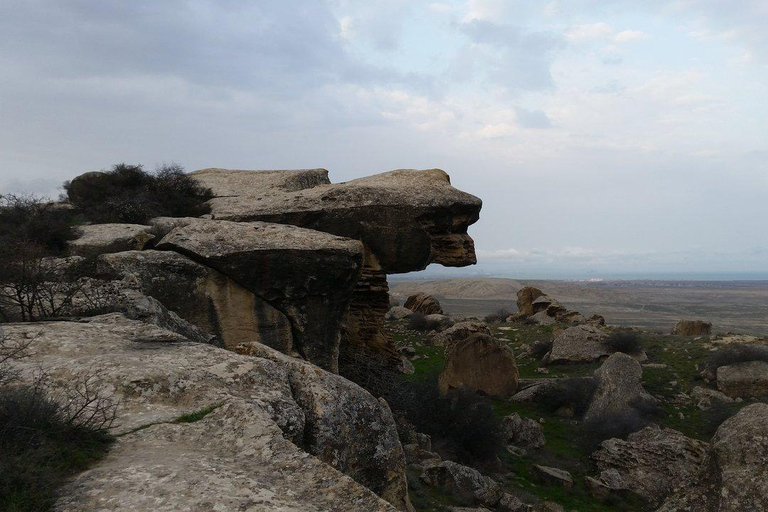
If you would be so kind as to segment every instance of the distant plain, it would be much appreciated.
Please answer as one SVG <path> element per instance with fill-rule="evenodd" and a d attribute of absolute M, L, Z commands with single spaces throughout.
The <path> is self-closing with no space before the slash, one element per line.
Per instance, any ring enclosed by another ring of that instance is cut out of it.
<path fill-rule="evenodd" d="M 604 316 L 609 325 L 637 327 L 656 332 L 668 333 L 679 319 L 700 319 L 712 322 L 714 334 L 729 332 L 760 335 L 768 335 L 768 281 L 700 281 L 610 280 L 594 282 L 569 281 L 521 280 L 501 278 L 469 278 L 421 281 L 422 280 L 396 278 L 390 279 L 391 295 L 402 301 L 410 294 L 420 291 L 434 295 L 439 299 L 446 314 L 482 317 L 501 308 L 516 311 L 516 292 L 525 285 L 534 286 L 560 301 L 566 307 L 586 315 L 599 314 Z"/>

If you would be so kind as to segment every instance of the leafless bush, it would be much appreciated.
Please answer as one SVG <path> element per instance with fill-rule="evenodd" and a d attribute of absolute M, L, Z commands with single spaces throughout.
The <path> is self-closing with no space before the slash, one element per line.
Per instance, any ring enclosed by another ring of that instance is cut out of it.
<path fill-rule="evenodd" d="M 554 412 L 562 408 L 572 408 L 575 415 L 579 416 L 584 414 L 589 406 L 597 386 L 596 380 L 590 378 L 563 378 L 550 385 L 546 385 L 543 390 L 536 395 L 536 404 L 550 412 Z"/>
<path fill-rule="evenodd" d="M 29 346 L 33 339 L 12 340 L 6 335 L 1 324 L 0 326 L 0 387 L 7 384 L 18 376 L 18 372 L 12 365 L 13 361 L 20 359 L 27 355 Z"/>
<path fill-rule="evenodd" d="M 764 361 L 768 362 L 768 347 L 761 345 L 744 345 L 737 344 L 733 345 L 727 345 L 711 355 L 707 363 L 708 368 L 715 370 L 720 367 L 742 362 L 757 361 Z"/>
<path fill-rule="evenodd" d="M 529 350 L 529 354 L 536 359 L 540 360 L 543 359 L 545 355 L 551 351 L 553 346 L 553 340 L 549 339 L 540 340 L 534 341 L 531 345 Z"/>
<path fill-rule="evenodd" d="M 619 331 L 611 333 L 603 342 L 603 345 L 612 352 L 621 352 L 629 355 L 640 353 L 643 349 L 637 333 L 630 331 Z"/>
<path fill-rule="evenodd" d="M 484 317 L 484 321 L 487 323 L 500 323 L 505 322 L 508 317 L 512 315 L 511 311 L 505 308 L 502 308 Z"/>

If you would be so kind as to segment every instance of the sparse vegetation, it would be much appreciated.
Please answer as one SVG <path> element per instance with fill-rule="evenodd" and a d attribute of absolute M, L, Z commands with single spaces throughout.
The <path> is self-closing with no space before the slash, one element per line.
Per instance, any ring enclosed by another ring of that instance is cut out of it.
<path fill-rule="evenodd" d="M 620 352 L 631 355 L 640 353 L 643 349 L 639 337 L 636 332 L 630 331 L 617 331 L 612 333 L 604 340 L 603 345 L 612 352 Z"/>
<path fill-rule="evenodd" d="M 545 355 L 551 351 L 553 346 L 553 340 L 548 338 L 544 339 L 535 341 L 530 345 L 529 354 L 530 355 L 539 361 L 543 359 Z"/>
<path fill-rule="evenodd" d="M 768 362 L 768 347 L 761 345 L 738 345 L 729 345 L 722 348 L 712 354 L 707 362 L 707 367 L 714 370 L 720 367 L 742 362 L 757 361 L 763 361 Z"/>
<path fill-rule="evenodd" d="M 586 378 L 571 378 L 561 379 L 553 385 L 548 386 L 537 395 L 536 401 L 544 410 L 554 413 L 565 408 L 570 408 L 575 416 L 580 416 L 584 414 L 590 403 L 597 386 L 595 379 L 584 377 Z"/>
<path fill-rule="evenodd" d="M 501 308 L 496 311 L 484 317 L 484 321 L 487 323 L 500 323 L 505 322 L 508 317 L 512 315 L 511 311 L 505 308 Z"/>
<path fill-rule="evenodd" d="M 409 318 L 409 325 L 410 329 L 417 331 L 429 331 L 437 329 L 440 325 L 441 322 L 438 320 L 429 319 L 424 313 L 414 312 Z"/>
<path fill-rule="evenodd" d="M 154 173 L 147 173 L 141 165 L 116 164 L 109 172 L 86 175 L 64 185 L 70 202 L 85 220 L 97 223 L 129 223 L 144 224 L 154 217 L 167 216 L 174 217 L 199 216 L 210 211 L 204 202 L 213 197 L 211 190 L 202 186 L 193 178 L 185 173 L 183 168 L 177 164 L 164 165 Z"/>

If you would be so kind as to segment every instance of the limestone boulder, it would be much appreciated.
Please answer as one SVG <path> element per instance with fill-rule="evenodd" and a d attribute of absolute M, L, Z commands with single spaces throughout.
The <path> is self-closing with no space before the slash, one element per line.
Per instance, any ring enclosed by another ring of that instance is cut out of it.
<path fill-rule="evenodd" d="M 491 336 L 482 334 L 475 334 L 466 339 L 454 343 L 446 348 L 446 367 L 439 377 L 439 386 L 442 394 L 447 394 L 453 389 L 460 389 L 465 388 L 494 396 L 511 396 L 517 389 L 519 373 L 513 352 L 501 342 Z"/>
<path fill-rule="evenodd" d="M 523 418 L 517 413 L 503 417 L 502 424 L 503 432 L 506 443 L 519 447 L 529 449 L 536 449 L 545 445 L 545 440 L 541 424 L 537 421 L 530 418 Z"/>
<path fill-rule="evenodd" d="M 63 488 L 55 509 L 65 511 L 98 510 L 174 511 L 179 510 L 245 510 L 257 503 L 260 511 L 308 510 L 379 511 L 410 509 L 405 488 L 404 459 L 390 410 L 365 391 L 338 376 L 263 346 L 261 354 L 269 357 L 246 357 L 209 345 L 189 342 L 184 336 L 113 313 L 79 322 L 46 322 L 4 325 L 6 335 L 12 339 L 32 339 L 30 357 L 17 362 L 23 381 L 32 381 L 43 367 L 47 386 L 60 387 L 89 374 L 105 395 L 118 401 L 115 445 L 104 458 Z M 202 410 L 211 411 L 194 423 L 175 423 L 177 417 Z"/>
<path fill-rule="evenodd" d="M 768 510 L 768 404 L 758 403 L 746 407 L 719 427 L 711 442 L 704 461 L 696 475 L 686 482 L 667 499 L 657 511 L 662 512 L 694 512 L 755 511 Z"/>
<path fill-rule="evenodd" d="M 332 371 L 338 371 L 338 355 L 341 338 L 340 325 L 361 272 L 362 262 L 362 247 L 358 241 L 296 227 L 258 222 L 244 223 L 221 221 L 197 220 L 184 226 L 173 228 L 157 245 L 157 249 L 177 252 L 201 264 L 219 271 L 273 306 L 289 319 L 296 348 L 305 359 Z"/>
<path fill-rule="evenodd" d="M 571 474 L 567 471 L 558 468 L 534 464 L 532 467 L 537 478 L 545 482 L 555 484 L 560 486 L 567 491 L 573 489 L 573 479 Z"/>
<path fill-rule="evenodd" d="M 713 389 L 697 386 L 691 390 L 690 396 L 698 408 L 702 410 L 708 410 L 714 407 L 718 407 L 724 404 L 730 404 L 734 402 L 734 399 L 719 391 Z"/>
<path fill-rule="evenodd" d="M 155 237 L 151 232 L 151 226 L 131 224 L 116 224 L 96 224 L 80 226 L 76 230 L 77 238 L 69 242 L 69 251 L 72 255 L 83 256 L 90 256 L 107 253 L 144 249 Z"/>
<path fill-rule="evenodd" d="M 610 353 L 602 343 L 608 338 L 608 335 L 596 327 L 588 325 L 577 325 L 579 326 L 569 327 L 554 339 L 552 349 L 549 358 L 549 363 L 553 364 L 575 362 L 592 362 L 608 356 Z"/>
<path fill-rule="evenodd" d="M 475 469 L 450 461 L 435 461 L 425 465 L 425 470 L 421 477 L 424 482 L 433 487 L 437 487 L 450 494 L 461 503 L 467 505 L 481 505 L 493 507 L 501 500 L 503 492 L 498 484 L 491 478 L 483 475 Z"/>
<path fill-rule="evenodd" d="M 631 410 L 642 403 L 647 404 L 656 404 L 657 400 L 645 391 L 642 385 L 642 367 L 635 359 L 626 354 L 618 352 L 610 356 L 595 373 L 597 384 L 596 389 L 584 418 L 585 421 L 590 421 Z"/>
<path fill-rule="evenodd" d="M 768 362 L 762 361 L 747 361 L 719 367 L 716 373 L 718 390 L 732 398 L 745 397 L 757 397 L 768 396 Z"/>
<path fill-rule="evenodd" d="M 651 426 L 629 435 L 627 440 L 617 439 L 610 439 L 603 442 L 598 450 L 591 455 L 601 473 L 596 479 L 600 484 L 611 492 L 630 492 L 640 497 L 651 507 L 658 507 L 669 494 L 682 482 L 689 480 L 698 472 L 704 460 L 708 447 L 707 443 L 692 439 L 673 429 Z"/>
<path fill-rule="evenodd" d="M 538 312 L 534 314 L 529 317 L 532 321 L 539 325 L 554 325 L 557 321 L 555 317 L 548 314 L 547 311 L 543 310 Z"/>
<path fill-rule="evenodd" d="M 672 334 L 683 336 L 707 336 L 711 334 L 712 323 L 699 320 L 680 320 L 673 329 Z"/>
<path fill-rule="evenodd" d="M 527 316 L 531 316 L 536 312 L 533 308 L 533 302 L 545 294 L 540 289 L 533 287 L 525 286 L 517 292 L 517 304 L 519 312 Z"/>
<path fill-rule="evenodd" d="M 439 263 L 448 266 L 465 266 L 476 262 L 473 240 L 467 234 L 467 227 L 477 221 L 482 203 L 478 198 L 451 187 L 449 176 L 442 169 L 424 170 L 397 170 L 338 184 L 319 183 L 316 172 L 308 174 L 303 170 L 301 188 L 289 192 L 281 182 L 262 193 L 264 180 L 280 180 L 279 176 L 261 177 L 262 171 L 204 170 L 191 174 L 205 186 L 211 188 L 216 197 L 210 201 L 213 218 L 238 221 L 261 221 L 289 224 L 361 240 L 370 250 L 386 273 L 397 273 L 421 270 L 431 263 Z M 244 174 L 241 179 L 248 182 L 239 188 L 230 185 L 231 179 Z"/>
<path fill-rule="evenodd" d="M 427 336 L 427 338 L 430 344 L 436 346 L 448 346 L 455 342 L 464 340 L 475 334 L 482 334 L 490 336 L 491 334 L 490 328 L 484 323 L 473 321 L 459 322 L 444 330 Z"/>
<path fill-rule="evenodd" d="M 442 307 L 437 299 L 430 295 L 422 293 L 418 293 L 408 297 L 404 305 L 404 307 L 416 313 L 420 313 L 424 315 L 443 314 Z"/>

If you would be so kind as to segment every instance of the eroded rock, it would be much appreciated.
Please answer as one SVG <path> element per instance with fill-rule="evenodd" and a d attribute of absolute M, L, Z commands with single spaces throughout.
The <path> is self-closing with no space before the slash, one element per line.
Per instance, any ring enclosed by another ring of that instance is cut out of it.
<path fill-rule="evenodd" d="M 95 224 L 76 227 L 77 238 L 69 242 L 69 250 L 71 254 L 81 256 L 90 256 L 107 253 L 144 249 L 155 237 L 151 232 L 151 227 L 143 225 L 115 223 L 111 224 Z"/>
<path fill-rule="evenodd" d="M 762 361 L 748 361 L 719 367 L 716 374 L 717 378 L 717 386 L 720 391 L 732 398 L 745 397 L 759 397 L 768 395 L 768 362 Z"/>
<path fill-rule="evenodd" d="M 499 502 L 502 497 L 503 493 L 499 485 L 491 478 L 483 475 L 475 469 L 450 461 L 439 461 L 435 460 L 425 464 L 425 468 L 421 478 L 429 485 L 441 488 L 446 492 L 451 494 L 460 502 L 467 505 L 481 505 L 493 507 Z"/>
<path fill-rule="evenodd" d="M 451 390 L 464 388 L 485 393 L 492 396 L 511 396 L 517 389 L 519 373 L 513 352 L 499 341 L 489 335 L 475 334 L 466 339 L 454 343 L 446 348 L 446 367 L 439 377 L 439 384 L 441 393 L 446 394 Z"/>
<path fill-rule="evenodd" d="M 491 334 L 490 328 L 484 323 L 472 321 L 466 321 L 464 322 L 459 322 L 448 328 L 438 333 L 432 335 L 428 335 L 428 339 L 431 344 L 437 346 L 448 346 L 455 342 L 464 340 L 475 334 L 482 334 L 490 336 Z"/>
<path fill-rule="evenodd" d="M 706 336 L 710 335 L 712 326 L 711 322 L 707 322 L 699 320 L 680 320 L 676 325 L 672 332 L 673 335 L 690 336 Z"/>
<path fill-rule="evenodd" d="M 585 422 L 598 419 L 609 415 L 621 413 L 632 409 L 642 403 L 651 404 L 656 404 L 657 400 L 645 391 L 642 385 L 642 367 L 635 359 L 626 354 L 618 352 L 610 356 L 595 373 L 597 381 L 597 387 L 584 418 Z"/>
<path fill-rule="evenodd" d="M 404 305 L 404 307 L 416 313 L 420 313 L 424 315 L 443 314 L 442 308 L 438 300 L 430 295 L 423 293 L 418 293 L 408 297 Z"/>
<path fill-rule="evenodd" d="M 549 356 L 549 363 L 552 364 L 572 362 L 590 362 L 598 360 L 603 357 L 607 357 L 610 353 L 603 343 L 608 337 L 608 335 L 596 327 L 588 325 L 579 325 L 567 329 L 554 339 L 552 349 Z"/>

